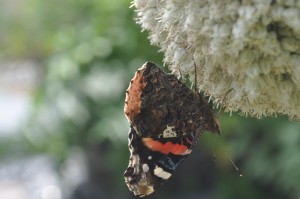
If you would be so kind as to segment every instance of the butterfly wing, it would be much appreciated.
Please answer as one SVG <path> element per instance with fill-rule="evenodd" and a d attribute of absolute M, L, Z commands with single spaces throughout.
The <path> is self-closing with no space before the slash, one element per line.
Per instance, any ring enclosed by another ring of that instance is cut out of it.
<path fill-rule="evenodd" d="M 208 130 L 214 133 L 219 133 L 219 127 L 211 108 L 202 96 L 192 91 L 172 75 L 167 75 L 163 72 L 153 63 L 147 62 L 136 73 L 130 84 L 126 94 L 125 106 L 124 111 L 131 126 L 131 130 L 129 134 L 129 147 L 131 154 L 129 165 L 124 175 L 129 189 L 133 191 L 135 195 L 148 195 L 153 192 L 156 187 L 160 185 L 171 176 L 176 167 L 186 158 L 204 131 Z"/>
<path fill-rule="evenodd" d="M 189 134 L 177 137 L 159 138 L 141 137 L 132 127 L 129 136 L 129 148 L 131 153 L 130 158 L 130 162 L 128 167 L 124 174 L 125 181 L 129 188 L 135 195 L 142 196 L 148 195 L 152 193 L 158 187 L 162 185 L 164 181 L 169 179 L 174 171 L 177 167 L 190 153 L 194 145 L 195 138 L 194 134 Z"/>

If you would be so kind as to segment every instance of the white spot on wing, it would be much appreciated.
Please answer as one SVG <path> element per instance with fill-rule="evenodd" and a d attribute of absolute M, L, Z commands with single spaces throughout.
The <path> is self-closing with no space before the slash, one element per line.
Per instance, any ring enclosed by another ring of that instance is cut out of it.
<path fill-rule="evenodd" d="M 170 178 L 172 174 L 165 171 L 160 167 L 156 166 L 156 168 L 154 170 L 154 174 L 159 177 L 165 180 L 169 179 Z"/>
<path fill-rule="evenodd" d="M 171 129 L 175 128 L 175 126 L 168 126 L 167 124 L 167 128 L 163 131 L 162 136 L 163 134 L 163 138 L 177 137 L 175 136 L 177 136 L 176 132 Z"/>
<path fill-rule="evenodd" d="M 147 164 L 143 164 L 142 166 L 143 172 L 148 172 L 149 170 L 149 166 Z"/>

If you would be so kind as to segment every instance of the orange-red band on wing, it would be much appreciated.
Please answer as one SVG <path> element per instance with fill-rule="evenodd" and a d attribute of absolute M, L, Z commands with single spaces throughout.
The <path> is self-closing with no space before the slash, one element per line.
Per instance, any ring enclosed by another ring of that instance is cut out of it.
<path fill-rule="evenodd" d="M 154 151 L 159 151 L 160 153 L 167 154 L 171 153 L 175 155 L 183 155 L 187 153 L 188 149 L 186 146 L 181 143 L 182 144 L 173 144 L 173 143 L 169 141 L 165 143 L 162 143 L 151 138 L 143 138 L 143 143 L 150 149 Z"/>

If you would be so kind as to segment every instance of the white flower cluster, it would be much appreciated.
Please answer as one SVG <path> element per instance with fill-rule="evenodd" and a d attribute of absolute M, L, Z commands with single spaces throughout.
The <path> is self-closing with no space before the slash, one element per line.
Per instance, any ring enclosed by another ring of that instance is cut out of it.
<path fill-rule="evenodd" d="M 149 38 L 153 44 L 160 47 L 165 56 L 164 60 L 170 67 L 174 74 L 189 75 L 192 82 L 195 72 L 194 66 L 197 65 L 197 80 L 198 88 L 213 98 L 215 103 L 221 103 L 226 106 L 226 111 L 238 111 L 244 114 L 258 117 L 281 114 L 287 115 L 292 119 L 300 119 L 300 1 L 288 0 L 226 0 L 222 1 L 194 0 L 134 0 L 133 4 L 137 11 L 137 20 L 145 30 L 149 31 Z"/>

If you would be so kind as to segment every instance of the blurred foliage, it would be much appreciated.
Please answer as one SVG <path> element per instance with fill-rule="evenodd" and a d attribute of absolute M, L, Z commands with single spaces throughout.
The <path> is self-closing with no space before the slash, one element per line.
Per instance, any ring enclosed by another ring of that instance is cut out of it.
<path fill-rule="evenodd" d="M 130 1 L 59 1 L 43 2 L 30 0 L 16 19 L 12 21 L 10 32 L 6 36 L 4 44 L 11 47 L 3 53 L 15 52 L 14 56 L 22 55 L 40 59 L 43 66 L 43 81 L 38 90 L 35 101 L 36 110 L 26 131 L 25 136 L 33 148 L 39 151 L 47 151 L 63 159 L 64 152 L 71 145 L 85 145 L 89 142 L 106 137 L 114 141 L 120 141 L 127 142 L 125 133 L 128 125 L 122 113 L 124 96 L 124 92 L 133 73 L 147 58 L 158 61 L 162 59 L 158 54 L 156 49 L 150 46 L 145 33 L 141 33 L 139 27 L 135 24 L 133 10 L 129 9 Z M 17 37 L 24 42 L 14 41 Z M 20 25 L 27 29 L 19 29 Z M 9 44 L 18 44 L 18 47 Z"/>
<path fill-rule="evenodd" d="M 30 0 L 19 3 L 17 8 L 9 1 L 1 2 L 1 24 L 6 30 L 1 36 L 0 42 L 2 46 L 0 57 L 8 59 L 30 58 L 40 63 L 42 70 L 42 81 L 35 96 L 33 113 L 23 131 L 23 136 L 6 141 L 2 139 L 0 151 L 2 156 L 42 153 L 49 154 L 56 160 L 58 167 L 63 163 L 70 150 L 74 147 L 80 147 L 86 151 L 91 180 L 88 184 L 92 193 L 102 190 L 115 194 L 105 198 L 129 198 L 129 192 L 126 187 L 122 175 L 128 163 L 129 153 L 127 146 L 128 125 L 123 113 L 124 92 L 135 71 L 146 61 L 150 60 L 161 65 L 162 57 L 146 38 L 147 36 L 133 20 L 135 15 L 133 9 L 129 9 L 130 1 L 86 0 L 45 1 Z M 159 196 L 167 198 L 229 198 L 298 198 L 300 193 L 300 159 L 297 153 L 300 149 L 300 124 L 281 118 L 258 120 L 223 114 L 220 119 L 222 131 L 221 141 L 236 160 L 244 175 L 241 179 L 233 171 L 223 149 L 219 149 L 216 163 L 211 162 L 210 137 L 206 135 L 190 157 L 178 170 L 178 174 L 163 187 L 152 198 Z M 85 198 L 79 196 L 83 191 L 79 189 L 74 192 L 73 198 Z M 3 19 L 10 15 L 9 21 Z"/>

